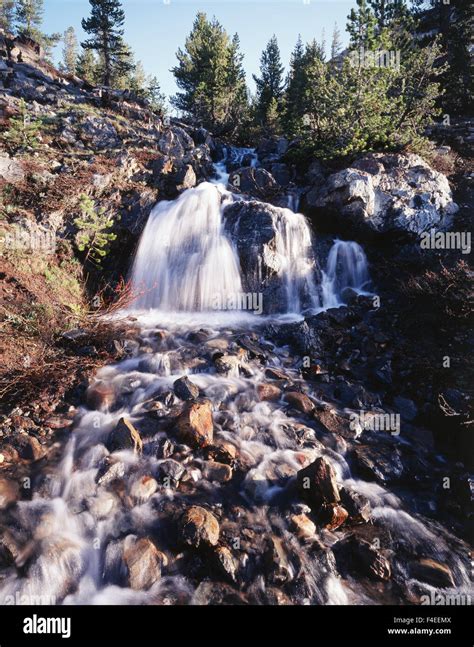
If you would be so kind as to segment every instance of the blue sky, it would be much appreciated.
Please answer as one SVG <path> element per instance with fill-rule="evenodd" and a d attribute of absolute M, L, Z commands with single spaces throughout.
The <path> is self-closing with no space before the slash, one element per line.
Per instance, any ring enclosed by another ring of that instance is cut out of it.
<path fill-rule="evenodd" d="M 306 42 L 316 37 L 319 41 L 324 28 L 329 47 L 335 22 L 337 22 L 344 42 L 348 39 L 345 32 L 346 18 L 355 0 L 310 0 L 308 4 L 302 0 L 220 0 L 212 2 L 201 0 L 122 0 L 126 14 L 125 37 L 144 65 L 146 72 L 157 76 L 165 93 L 172 96 L 177 90 L 170 70 L 176 63 L 175 50 L 183 46 L 197 12 L 204 10 L 211 18 L 214 14 L 229 33 L 239 32 L 242 50 L 245 55 L 244 64 L 250 89 L 255 90 L 251 75 L 258 72 L 259 60 L 262 49 L 275 32 L 278 39 L 284 64 L 287 69 L 290 55 L 299 33 Z M 81 18 L 89 14 L 89 0 L 45 0 L 44 30 L 48 32 L 61 32 L 72 25 L 82 39 Z"/>

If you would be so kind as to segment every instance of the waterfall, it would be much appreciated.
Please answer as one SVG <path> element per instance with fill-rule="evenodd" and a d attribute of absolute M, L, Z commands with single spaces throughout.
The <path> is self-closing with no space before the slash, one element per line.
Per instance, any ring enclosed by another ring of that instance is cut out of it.
<path fill-rule="evenodd" d="M 204 183 L 195 188 L 187 190 L 175 202 L 164 201 L 157 204 L 151 214 L 141 238 L 132 271 L 132 283 L 134 292 L 140 294 L 134 303 L 134 308 L 141 310 L 156 308 L 165 311 L 200 311 L 212 309 L 217 301 L 225 304 L 231 296 L 242 291 L 239 262 L 235 249 L 223 230 L 222 210 L 228 196 L 224 189 L 209 183 Z"/>
<path fill-rule="evenodd" d="M 370 280 L 369 275 L 367 258 L 361 246 L 353 241 L 336 240 L 329 253 L 326 270 L 323 274 L 322 286 L 323 306 L 327 308 L 340 306 L 344 301 L 344 291 L 350 288 L 359 294 L 367 294 L 366 289 Z"/>

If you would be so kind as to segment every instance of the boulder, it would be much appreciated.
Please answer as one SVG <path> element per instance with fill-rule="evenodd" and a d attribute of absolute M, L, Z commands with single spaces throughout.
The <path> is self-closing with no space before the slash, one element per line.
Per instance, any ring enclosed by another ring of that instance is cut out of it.
<path fill-rule="evenodd" d="M 348 513 L 352 522 L 357 523 L 367 523 L 371 517 L 371 506 L 368 499 L 354 490 L 346 487 L 340 489 L 341 502 Z"/>
<path fill-rule="evenodd" d="M 300 264 L 305 264 L 305 271 L 294 285 L 303 309 L 312 305 L 313 289 L 312 278 L 317 280 L 319 272 L 312 248 L 310 232 L 305 218 L 300 214 L 295 214 L 289 210 L 254 200 L 240 200 L 226 207 L 224 213 L 225 227 L 235 244 L 241 266 L 243 282 L 243 293 L 262 294 L 263 313 L 268 314 L 278 312 L 287 312 L 289 307 L 288 285 L 284 278 L 288 261 L 294 270 Z M 292 255 L 292 249 L 287 244 L 291 235 L 293 242 L 298 242 L 298 256 Z"/>
<path fill-rule="evenodd" d="M 297 482 L 298 490 L 302 498 L 311 508 L 314 512 L 318 512 L 323 506 L 339 504 L 340 500 L 339 489 L 336 482 L 336 475 L 334 469 L 323 457 L 319 457 L 312 463 L 297 473 Z"/>
<path fill-rule="evenodd" d="M 316 526 L 304 513 L 297 515 L 293 515 L 291 518 L 291 524 L 297 536 L 302 539 L 306 539 L 315 536 L 316 532 Z"/>
<path fill-rule="evenodd" d="M 356 161 L 351 167 L 332 174 L 320 188 L 307 194 L 305 198 L 306 208 L 322 227 L 337 232 L 341 230 L 355 232 L 361 235 L 400 234 L 418 236 L 431 229 L 444 229 L 450 226 L 453 214 L 459 210 L 454 202 L 448 180 L 443 174 L 434 170 L 418 155 L 410 154 L 372 153 Z"/>
<path fill-rule="evenodd" d="M 257 393 L 260 400 L 265 401 L 278 401 L 281 396 L 281 389 L 274 385 L 270 384 L 260 383 L 262 384 L 257 385 Z"/>
<path fill-rule="evenodd" d="M 143 443 L 139 433 L 128 419 L 124 418 L 121 418 L 115 429 L 109 434 L 106 445 L 108 449 L 112 452 L 127 449 L 132 449 L 136 453 L 141 453 L 143 449 Z"/>
<path fill-rule="evenodd" d="M 197 548 L 201 545 L 216 546 L 219 539 L 220 530 L 218 521 L 214 515 L 209 511 L 199 506 L 194 506 L 185 511 L 180 520 L 180 538 L 183 543 L 191 546 Z"/>
<path fill-rule="evenodd" d="M 183 128 L 173 125 L 162 133 L 158 145 L 160 152 L 175 159 L 181 159 L 186 153 L 194 148 L 194 141 Z"/>
<path fill-rule="evenodd" d="M 183 411 L 178 417 L 176 422 L 177 430 L 177 435 L 180 441 L 188 445 L 193 448 L 199 448 L 212 444 L 213 438 L 213 426 L 212 407 L 210 401 L 193 402 L 186 405 Z"/>
<path fill-rule="evenodd" d="M 356 467 L 356 471 L 364 478 L 378 482 L 382 485 L 398 481 L 402 476 L 404 469 L 399 450 L 392 446 L 384 446 L 379 443 L 376 445 L 364 445 L 355 448 L 352 454 L 353 459 Z"/>
<path fill-rule="evenodd" d="M 229 465 L 220 463 L 215 461 L 204 461 L 202 467 L 203 476 L 210 481 L 214 481 L 222 483 L 232 480 L 233 473 L 232 469 Z"/>
<path fill-rule="evenodd" d="M 123 557 L 128 573 L 128 582 L 131 589 L 139 591 L 147 590 L 156 582 L 161 579 L 161 571 L 162 565 L 166 563 L 166 558 L 148 538 L 138 538 L 132 535 L 128 535 L 124 540 L 123 553 Z"/>
<path fill-rule="evenodd" d="M 269 199 L 278 193 L 279 187 L 274 177 L 269 172 L 262 168 L 246 167 L 242 167 L 232 172 L 229 177 L 228 184 L 228 188 L 235 193 L 241 193 L 253 197 L 258 197 L 264 199 Z"/>
<path fill-rule="evenodd" d="M 303 413 L 308 415 L 314 410 L 315 406 L 309 397 L 305 394 L 300 392 L 294 391 L 289 391 L 284 394 L 283 399 L 286 402 L 292 407 Z"/>
<path fill-rule="evenodd" d="M 450 588 L 455 587 L 455 584 L 452 573 L 449 567 L 432 559 L 425 558 L 411 564 L 410 569 L 411 576 L 419 580 L 427 583 L 436 588 Z"/>
<path fill-rule="evenodd" d="M 145 475 L 133 482 L 130 489 L 130 493 L 132 497 L 140 503 L 146 502 L 156 492 L 158 488 L 158 484 L 156 480 L 152 477 L 148 475 Z"/>
<path fill-rule="evenodd" d="M 188 401 L 197 399 L 199 395 L 199 387 L 192 382 L 187 376 L 183 376 L 174 382 L 173 388 L 176 395 L 182 400 Z"/>
<path fill-rule="evenodd" d="M 19 499 L 20 495 L 20 489 L 19 484 L 15 481 L 10 479 L 2 478 L 0 480 L 0 510 L 4 510 L 10 505 L 14 503 Z"/>
<path fill-rule="evenodd" d="M 87 116 L 79 126 L 79 136 L 83 141 L 86 144 L 97 150 L 109 149 L 118 147 L 122 143 L 114 126 L 111 121 L 105 118 L 93 116 Z"/>
<path fill-rule="evenodd" d="M 269 540 L 265 556 L 267 574 L 270 581 L 275 584 L 283 584 L 292 581 L 295 574 L 294 569 L 289 560 L 282 541 L 279 537 L 271 536 Z"/>
<path fill-rule="evenodd" d="M 375 580 L 381 580 L 383 581 L 391 579 L 391 565 L 387 558 L 377 549 L 367 541 L 354 535 L 352 535 L 347 538 L 337 543 L 333 549 L 339 568 L 350 573 L 357 573 Z"/>

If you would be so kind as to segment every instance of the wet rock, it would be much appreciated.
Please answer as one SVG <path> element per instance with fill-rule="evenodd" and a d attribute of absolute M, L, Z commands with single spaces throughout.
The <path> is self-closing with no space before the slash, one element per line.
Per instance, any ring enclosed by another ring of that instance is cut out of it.
<path fill-rule="evenodd" d="M 192 165 L 188 163 L 178 170 L 173 176 L 173 180 L 176 185 L 176 191 L 180 192 L 194 187 L 196 186 L 197 180 L 196 174 Z"/>
<path fill-rule="evenodd" d="M 156 492 L 158 488 L 158 483 L 152 476 L 146 475 L 133 482 L 130 491 L 131 496 L 139 502 L 142 503 L 146 502 Z"/>
<path fill-rule="evenodd" d="M 90 409 L 103 411 L 110 410 L 115 401 L 115 390 L 111 385 L 104 382 L 96 382 L 89 387 L 86 394 L 86 401 L 87 405 Z"/>
<path fill-rule="evenodd" d="M 211 444 L 213 440 L 213 426 L 212 407 L 210 401 L 205 401 L 198 403 L 188 403 L 185 407 L 184 411 L 178 417 L 176 423 L 177 433 L 179 440 L 193 448 L 200 448 Z"/>
<path fill-rule="evenodd" d="M 411 399 L 400 397 L 395 397 L 393 402 L 395 410 L 400 413 L 402 419 L 409 422 L 413 421 L 416 417 L 418 413 L 418 410 L 415 404 Z"/>
<path fill-rule="evenodd" d="M 352 534 L 351 536 L 337 543 L 333 548 L 336 558 L 338 566 L 344 572 L 357 573 L 375 580 L 389 580 L 391 577 L 391 568 L 390 563 L 384 555 L 367 541 Z"/>
<path fill-rule="evenodd" d="M 369 500 L 364 496 L 349 488 L 344 487 L 340 489 L 341 502 L 348 513 L 352 522 L 357 523 L 367 523 L 371 517 L 371 506 Z"/>
<path fill-rule="evenodd" d="M 210 481 L 216 481 L 220 483 L 228 482 L 232 479 L 233 473 L 232 468 L 228 465 L 213 461 L 204 461 L 202 467 L 203 476 Z"/>
<path fill-rule="evenodd" d="M 159 478 L 165 487 L 171 487 L 176 488 L 186 472 L 186 468 L 178 461 L 171 459 L 167 459 L 160 463 L 158 470 Z"/>
<path fill-rule="evenodd" d="M 295 391 L 292 391 L 284 393 L 283 400 L 289 404 L 294 408 L 303 413 L 308 415 L 314 410 L 315 406 L 311 400 L 306 394 Z"/>
<path fill-rule="evenodd" d="M 99 485 L 106 486 L 116 480 L 121 480 L 125 476 L 126 468 L 125 464 L 110 457 L 106 457 L 102 463 L 99 469 L 96 477 L 96 481 Z"/>
<path fill-rule="evenodd" d="M 148 590 L 153 584 L 161 579 L 161 568 L 166 559 L 164 555 L 156 547 L 149 539 L 145 538 L 138 539 L 132 535 L 128 535 L 124 541 L 123 558 L 127 568 L 129 585 L 134 590 Z"/>
<path fill-rule="evenodd" d="M 318 515 L 319 522 L 328 530 L 334 530 L 340 527 L 345 522 L 348 517 L 348 513 L 345 508 L 339 505 L 323 505 Z"/>
<path fill-rule="evenodd" d="M 288 380 L 289 378 L 283 371 L 270 367 L 268 367 L 265 371 L 265 376 L 270 379 L 275 380 Z"/>
<path fill-rule="evenodd" d="M 16 436 L 13 441 L 14 447 L 18 452 L 21 458 L 30 461 L 38 461 L 46 455 L 46 450 L 35 437 L 23 433 Z"/>
<path fill-rule="evenodd" d="M 245 595 L 234 589 L 231 586 L 221 582 L 217 583 L 213 582 L 205 581 L 200 583 L 193 596 L 190 604 L 199 606 L 210 605 L 243 605 L 248 603 Z"/>
<path fill-rule="evenodd" d="M 183 543 L 191 546 L 197 548 L 202 544 L 210 546 L 214 546 L 218 544 L 220 530 L 218 521 L 214 515 L 209 511 L 199 506 L 193 506 L 186 511 L 182 516 L 180 520 L 180 538 Z"/>
<path fill-rule="evenodd" d="M 281 389 L 274 385 L 270 384 L 258 384 L 257 387 L 257 393 L 260 400 L 265 401 L 278 401 L 281 396 Z"/>
<path fill-rule="evenodd" d="M 269 541 L 265 556 L 266 568 L 269 580 L 275 584 L 281 584 L 292 581 L 294 574 L 294 569 L 289 561 L 281 539 L 275 536 L 272 536 Z"/>
<path fill-rule="evenodd" d="M 9 506 L 14 503 L 19 499 L 20 495 L 20 487 L 18 483 L 10 479 L 4 478 L 0 478 L 0 509 L 5 509 Z"/>
<path fill-rule="evenodd" d="M 5 464 L 10 464 L 18 462 L 20 458 L 19 452 L 11 445 L 7 444 L 0 447 L 0 465 Z"/>
<path fill-rule="evenodd" d="M 225 546 L 217 546 L 214 552 L 214 555 L 216 559 L 216 563 L 217 569 L 220 573 L 231 580 L 235 582 L 236 580 L 236 574 L 238 566 L 238 562 L 233 555 L 229 548 Z"/>
<path fill-rule="evenodd" d="M 316 530 L 316 525 L 304 514 L 297 515 L 293 515 L 291 518 L 291 524 L 295 532 L 296 536 L 302 539 L 310 538 L 315 536 Z"/>
<path fill-rule="evenodd" d="M 273 176 L 269 172 L 262 168 L 246 167 L 242 167 L 232 172 L 229 177 L 229 186 L 230 190 L 246 194 L 253 197 L 257 197 L 269 199 L 278 192 L 279 187 Z"/>
<path fill-rule="evenodd" d="M 8 528 L 0 527 L 0 566 L 7 567 L 14 565 L 17 561 L 21 559 L 22 547 L 16 536 Z M 0 510 L 1 508 L 1 497 L 0 499 Z"/>
<path fill-rule="evenodd" d="M 207 448 L 207 456 L 215 461 L 229 465 L 233 465 L 237 457 L 237 448 L 233 444 L 223 441 Z"/>
<path fill-rule="evenodd" d="M 130 449 L 134 451 L 134 453 L 141 453 L 143 449 L 143 443 L 138 431 L 127 418 L 121 418 L 115 429 L 110 433 L 106 445 L 110 452 L 126 449 Z"/>
<path fill-rule="evenodd" d="M 449 567 L 432 559 L 425 558 L 410 564 L 410 574 L 414 578 L 427 583 L 437 588 L 450 588 L 455 587 L 453 575 Z"/>
<path fill-rule="evenodd" d="M 238 356 L 232 355 L 218 355 L 214 360 L 214 364 L 216 369 L 218 373 L 225 374 L 231 373 L 234 374 L 238 374 L 241 366 L 241 360 Z"/>
<path fill-rule="evenodd" d="M 100 520 L 106 519 L 112 512 L 116 504 L 116 498 L 109 492 L 103 490 L 98 493 L 98 496 L 92 496 L 88 501 L 88 509 L 95 519 Z"/>
<path fill-rule="evenodd" d="M 336 474 L 332 466 L 323 458 L 319 457 L 312 463 L 297 473 L 297 484 L 298 490 L 301 496 L 308 504 L 314 512 L 318 512 L 323 505 L 339 504 L 340 500 L 339 490 L 336 481 Z"/>
<path fill-rule="evenodd" d="M 182 400 L 188 401 L 197 399 L 199 396 L 199 387 L 192 382 L 188 377 L 184 376 L 175 381 L 173 386 L 175 394 Z"/>
<path fill-rule="evenodd" d="M 354 448 L 352 455 L 356 468 L 362 477 L 384 484 L 398 481 L 402 476 L 404 469 L 399 450 L 392 446 L 384 446 L 380 444 L 374 445 L 366 445 Z"/>

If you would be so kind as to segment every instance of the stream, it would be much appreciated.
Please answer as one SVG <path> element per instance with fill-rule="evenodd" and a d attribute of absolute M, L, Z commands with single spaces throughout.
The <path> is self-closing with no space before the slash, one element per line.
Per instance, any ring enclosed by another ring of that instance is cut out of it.
<path fill-rule="evenodd" d="M 345 440 L 322 429 L 315 421 L 313 409 L 344 413 L 343 406 L 322 398 L 302 376 L 302 362 L 289 345 L 273 338 L 272 330 L 344 305 L 345 291 L 371 296 L 370 271 L 363 249 L 353 241 L 334 241 L 323 269 L 314 249 L 313 236 L 305 217 L 288 208 L 275 210 L 272 225 L 275 236 L 271 261 L 279 280 L 278 307 L 266 308 L 267 295 L 249 288 L 264 282 L 264 271 L 257 262 L 250 275 L 242 265 L 232 226 L 225 222 L 225 208 L 244 199 L 226 189 L 228 174 L 225 161 L 216 166 L 216 180 L 186 191 L 174 201 L 158 203 L 149 217 L 130 272 L 137 299 L 119 318 L 140 327 L 135 339 L 128 342 L 126 359 L 101 369 L 90 386 L 58 467 L 42 475 L 31 500 L 17 503 L 12 531 L 21 547 L 14 566 L 5 572 L 0 583 L 1 597 L 9 603 L 39 601 L 44 604 L 345 604 L 416 603 L 422 595 L 470 596 L 469 558 L 466 545 L 441 524 L 414 511 L 401 493 L 353 474 L 346 453 L 366 431 L 359 430 Z M 344 524 L 322 522 L 301 494 L 297 473 L 321 459 L 332 468 L 342 502 L 350 517 Z M 409 563 L 422 559 L 448 565 L 453 585 L 410 569 Z M 183 528 L 183 517 L 192 505 L 213 514 Z M 258 163 L 252 149 L 233 149 L 227 162 L 237 163 L 250 156 L 251 167 Z M 184 442 L 190 428 L 180 424 L 185 413 L 197 416 L 198 436 Z M 406 444 L 411 440 L 389 435 L 389 448 Z M 356 547 L 350 537 L 355 534 L 362 541 Z M 364 567 L 376 577 L 361 576 Z M 292 194 L 288 205 L 297 208 Z"/>

